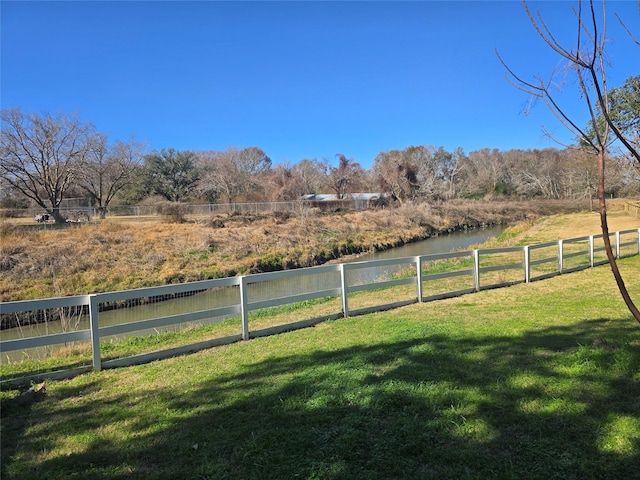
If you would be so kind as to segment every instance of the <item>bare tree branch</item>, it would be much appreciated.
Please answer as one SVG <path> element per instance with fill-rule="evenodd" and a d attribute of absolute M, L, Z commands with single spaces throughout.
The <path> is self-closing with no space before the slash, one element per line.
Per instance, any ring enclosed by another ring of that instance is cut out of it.
<path fill-rule="evenodd" d="M 593 0 L 589 1 L 590 21 L 583 17 L 582 0 L 578 2 L 577 10 L 572 6 L 577 28 L 575 54 L 560 44 L 546 24 L 540 11 L 535 17 L 530 11 L 527 2 L 523 0 L 524 9 L 535 31 L 552 50 L 568 61 L 574 70 L 578 81 L 578 89 L 585 103 L 590 118 L 589 123 L 593 130 L 593 137 L 578 126 L 555 98 L 551 89 L 553 74 L 546 83 L 540 77 L 537 84 L 525 80 L 511 69 L 497 52 L 498 57 L 507 72 L 508 81 L 519 89 L 543 100 L 549 109 L 561 123 L 597 156 L 598 166 L 598 180 L 597 187 L 602 234 L 606 254 L 621 295 L 633 317 L 640 323 L 640 311 L 631 299 L 618 268 L 610 242 L 606 211 L 605 188 L 605 167 L 610 131 L 625 146 L 632 156 L 640 162 L 640 153 L 613 120 L 610 109 L 605 60 L 606 30 L 606 4 L 602 1 L 602 19 L 597 18 Z M 587 51 L 583 47 L 583 34 L 590 40 L 591 46 Z M 600 121 L 601 115 L 605 123 Z"/>

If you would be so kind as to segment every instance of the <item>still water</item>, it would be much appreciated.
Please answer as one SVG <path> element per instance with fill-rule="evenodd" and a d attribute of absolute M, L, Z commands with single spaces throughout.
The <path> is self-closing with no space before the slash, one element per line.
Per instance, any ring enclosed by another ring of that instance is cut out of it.
<path fill-rule="evenodd" d="M 485 228 L 447 234 L 383 251 L 364 254 L 358 256 L 354 259 L 342 260 L 339 262 L 354 261 L 365 261 L 369 260 L 407 257 L 412 256 L 436 254 L 468 249 L 473 246 L 484 242 L 491 238 L 499 236 L 504 230 L 504 226 L 493 226 Z"/>
<path fill-rule="evenodd" d="M 100 313 L 100 326 L 108 326 L 194 311 L 207 310 L 239 303 L 239 291 L 237 287 L 230 287 L 181 298 Z M 456 250 L 464 250 L 497 236 L 504 230 L 499 226 L 443 235 L 384 251 L 367 253 L 340 259 L 341 263 L 416 256 L 450 252 Z M 272 281 L 251 286 L 249 302 L 258 301 L 264 299 L 294 295 L 307 291 L 315 291 L 340 287 L 339 278 L 330 274 L 304 276 L 293 284 L 289 281 Z M 40 324 L 25 326 L 0 331 L 0 339 L 6 340 L 30 337 L 63 332 L 61 322 L 48 322 Z M 393 268 L 383 267 L 385 272 L 375 272 L 368 268 L 357 272 L 364 278 L 355 279 L 354 283 L 368 283 L 370 276 L 373 280 L 380 275 L 393 273 Z M 65 331 L 89 329 L 88 317 L 82 316 L 71 319 L 72 327 Z M 15 361 L 23 356 L 21 352 L 8 352 L 3 354 L 0 362 Z M 135 335 L 146 335 L 154 332 L 137 331 Z M 31 358 L 40 356 L 34 352 Z"/>

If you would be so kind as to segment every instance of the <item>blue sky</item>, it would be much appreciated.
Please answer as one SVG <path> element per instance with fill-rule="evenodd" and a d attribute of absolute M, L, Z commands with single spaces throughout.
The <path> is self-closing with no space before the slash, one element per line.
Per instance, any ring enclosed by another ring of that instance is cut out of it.
<path fill-rule="evenodd" d="M 201 150 L 259 146 L 276 162 L 326 158 L 333 162 L 339 152 L 369 168 L 378 152 L 415 145 L 443 146 L 449 151 L 461 146 L 467 153 L 480 148 L 542 148 L 556 145 L 542 134 L 542 124 L 563 140 L 571 138 L 541 104 L 525 115 L 526 95 L 509 85 L 494 50 L 498 50 L 513 69 L 527 79 L 560 67 L 560 61 L 534 32 L 519 1 L 327 2 L 169 2 L 151 1 L 19 2 L 1 1 L 1 108 L 19 107 L 28 112 L 77 113 L 113 139 L 127 139 L 133 134 L 153 151 L 165 148 Z M 608 2 L 611 87 L 640 72 L 640 51 L 617 25 L 616 12 L 637 35 L 640 29 L 637 1 Z M 530 2 L 531 9 L 539 9 L 559 39 L 573 47 L 575 31 L 570 2 Z M 580 124 L 586 120 L 580 100 L 568 94 L 562 101 Z M 564 86 L 568 93 L 575 91 L 572 85 Z"/>

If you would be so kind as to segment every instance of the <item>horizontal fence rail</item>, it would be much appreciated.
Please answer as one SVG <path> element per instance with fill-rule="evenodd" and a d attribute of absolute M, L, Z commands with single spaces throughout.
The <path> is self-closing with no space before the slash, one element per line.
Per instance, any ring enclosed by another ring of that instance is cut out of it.
<path fill-rule="evenodd" d="M 534 281 L 599 265 L 607 261 L 601 236 L 587 236 L 520 247 L 497 248 L 338 264 L 112 292 L 56 298 L 0 303 L 0 316 L 4 322 L 25 315 L 33 315 L 46 324 L 66 322 L 70 331 L 58 332 L 0 341 L 0 353 L 3 358 L 10 352 L 20 352 L 35 348 L 77 342 L 90 342 L 92 365 L 43 374 L 38 377 L 62 378 L 92 369 L 97 370 L 140 363 L 210 347 L 311 326 L 325 320 L 351 316 L 516 284 Z M 109 340 L 117 336 L 158 332 L 168 327 L 199 326 L 223 322 L 229 327 L 222 336 L 205 341 L 122 358 L 102 359 L 101 349 Z M 610 237 L 615 256 L 621 258 L 640 254 L 640 228 L 612 233 Z M 294 305 L 306 305 L 310 302 L 320 303 L 318 309 L 298 308 L 292 319 L 283 315 L 283 323 L 264 325 L 259 320 L 259 312 Z M 109 315 L 119 318 L 114 325 L 101 324 L 101 320 Z M 380 295 L 358 296 L 358 292 L 377 291 Z"/>

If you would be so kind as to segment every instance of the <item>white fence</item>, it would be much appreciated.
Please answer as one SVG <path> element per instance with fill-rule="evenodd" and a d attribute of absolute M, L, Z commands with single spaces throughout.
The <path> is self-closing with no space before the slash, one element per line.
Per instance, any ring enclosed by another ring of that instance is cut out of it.
<path fill-rule="evenodd" d="M 602 264 L 607 261 L 601 236 L 593 235 L 521 247 L 498 248 L 339 264 L 114 292 L 26 301 L 0 302 L 0 316 L 4 321 L 27 313 L 46 322 L 57 311 L 55 323 L 59 324 L 70 318 L 87 317 L 86 328 L 77 320 L 74 330 L 0 341 L 0 353 L 20 352 L 35 348 L 83 341 L 91 344 L 92 365 L 33 375 L 28 378 L 64 378 L 89 370 L 132 365 L 221 345 L 310 326 L 325 320 L 357 315 L 525 282 L 529 282 Z M 200 326 L 213 323 L 224 324 L 215 337 L 197 343 L 120 358 L 103 359 L 101 352 L 115 336 L 138 335 L 174 326 Z M 618 258 L 640 254 L 640 228 L 612 233 L 610 237 Z M 275 312 L 280 321 L 262 322 L 259 313 L 292 305 L 299 307 Z M 121 320 L 111 325 L 100 324 L 112 312 L 120 313 Z M 144 310 L 141 320 L 125 321 L 138 310 Z M 377 295 L 358 295 L 376 289 Z"/>

